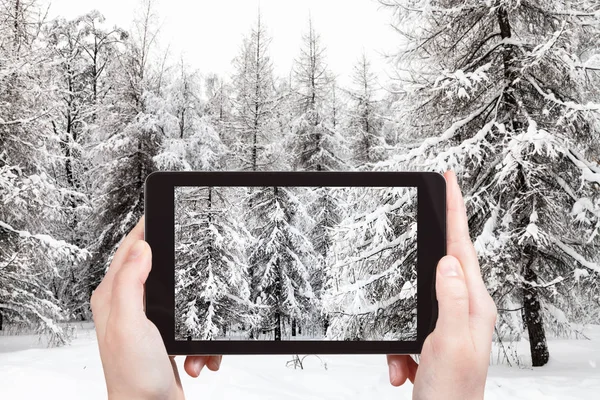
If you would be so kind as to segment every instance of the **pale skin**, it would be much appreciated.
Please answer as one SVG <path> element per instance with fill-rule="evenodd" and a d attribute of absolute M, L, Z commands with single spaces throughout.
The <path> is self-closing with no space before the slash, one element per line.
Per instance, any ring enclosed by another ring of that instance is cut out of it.
<path fill-rule="evenodd" d="M 436 290 L 439 306 L 439 317 L 435 328 L 424 343 L 419 365 L 408 355 L 387 355 L 391 385 L 400 386 L 409 380 L 414 384 L 413 399 L 449 399 L 474 400 L 483 398 L 496 314 L 496 308 L 484 285 L 475 251 L 469 236 L 464 202 L 454 173 L 447 172 L 447 255 L 438 264 L 436 275 Z M 98 342 L 109 399 L 184 399 L 184 393 L 174 359 L 168 355 L 158 330 L 146 317 L 144 310 L 144 285 L 151 268 L 151 249 L 143 239 L 144 223 L 143 217 L 121 244 L 103 281 L 94 292 L 91 301 Z M 192 377 L 198 377 L 204 367 L 217 372 L 221 363 L 222 356 L 187 356 L 184 365 L 185 372 Z"/>

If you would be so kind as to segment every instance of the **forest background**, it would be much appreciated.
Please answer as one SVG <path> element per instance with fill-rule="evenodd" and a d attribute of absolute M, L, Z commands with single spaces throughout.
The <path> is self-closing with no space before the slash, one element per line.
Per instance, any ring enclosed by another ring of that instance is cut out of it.
<path fill-rule="evenodd" d="M 90 319 L 89 298 L 105 272 L 118 243 L 143 214 L 143 186 L 146 175 L 156 170 L 381 170 L 456 171 L 466 199 L 471 233 L 488 287 L 500 311 L 494 339 L 503 343 L 503 357 L 511 360 L 511 343 L 527 337 L 534 367 L 548 362 L 547 336 L 583 337 L 582 325 L 600 322 L 600 164 L 599 132 L 600 8 L 596 1 L 538 0 L 441 1 L 381 0 L 379 5 L 393 16 L 392 27 L 401 39 L 395 53 L 386 58 L 393 72 L 384 82 L 372 72 L 371 61 L 366 55 L 357 60 L 352 79 L 342 85 L 328 67 L 326 43 L 321 40 L 318 27 L 308 18 L 292 70 L 285 77 L 274 74 L 268 23 L 257 14 L 234 59 L 232 75 L 203 74 L 159 47 L 160 19 L 151 0 L 142 1 L 131 28 L 111 27 L 97 10 L 74 19 L 47 18 L 45 8 L 34 0 L 0 0 L 0 326 L 51 333 L 55 345 L 69 342 L 65 321 Z"/>

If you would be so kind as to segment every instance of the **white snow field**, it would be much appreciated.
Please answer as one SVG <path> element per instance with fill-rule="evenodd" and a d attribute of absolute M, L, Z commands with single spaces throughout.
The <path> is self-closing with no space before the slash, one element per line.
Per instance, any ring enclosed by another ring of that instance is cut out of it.
<path fill-rule="evenodd" d="M 400 388 L 393 388 L 388 382 L 388 372 L 384 356 L 321 356 L 328 369 L 323 368 L 320 360 L 313 356 L 307 358 L 303 370 L 289 368 L 284 365 L 292 356 L 229 356 L 224 358 L 220 371 L 216 373 L 205 370 L 198 379 L 193 379 L 182 373 L 182 377 L 187 399 L 236 400 L 296 399 L 301 400 L 324 399 L 348 400 L 353 399 L 410 399 L 412 386 L 408 384 Z M 34 336 L 0 336 L 0 391 L 2 399 L 90 399 L 106 399 L 102 370 L 93 329 L 89 326 L 79 326 L 76 339 L 69 346 L 48 349 Z M 585 333 L 591 340 L 550 340 L 551 361 L 548 366 L 534 370 L 526 367 L 491 366 L 486 389 L 486 399 L 597 399 L 600 392 L 600 325 L 586 328 Z M 525 340 L 517 346 L 525 364 L 528 344 Z M 180 372 L 183 360 L 179 358 Z"/>

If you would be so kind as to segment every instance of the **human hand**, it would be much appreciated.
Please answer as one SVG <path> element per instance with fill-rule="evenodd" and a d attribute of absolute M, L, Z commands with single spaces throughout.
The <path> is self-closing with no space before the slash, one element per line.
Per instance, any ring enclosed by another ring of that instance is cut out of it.
<path fill-rule="evenodd" d="M 155 325 L 147 319 L 144 310 L 144 285 L 151 268 L 151 251 L 149 246 L 144 240 L 144 220 L 143 217 L 119 247 L 104 279 L 92 295 L 91 304 L 98 342 L 107 387 L 108 399 L 183 399 L 184 395 L 176 364 L 173 357 L 169 357 L 159 332 Z M 205 365 L 214 372 L 220 368 L 221 356 L 190 356 L 185 359 L 184 369 L 191 377 L 197 377 Z"/>
<path fill-rule="evenodd" d="M 445 176 L 447 183 L 447 255 L 438 263 L 436 277 L 436 290 L 439 314 L 435 329 L 425 340 L 418 365 L 409 355 L 387 355 L 391 385 L 399 386 L 405 383 L 407 379 L 414 383 L 413 399 L 455 399 L 468 400 L 483 399 L 497 309 L 483 282 L 476 253 L 469 235 L 465 205 L 454 172 L 447 172 Z"/>

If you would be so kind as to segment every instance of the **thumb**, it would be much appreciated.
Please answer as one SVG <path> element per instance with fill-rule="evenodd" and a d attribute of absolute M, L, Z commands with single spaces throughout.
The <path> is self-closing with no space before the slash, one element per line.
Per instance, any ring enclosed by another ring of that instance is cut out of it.
<path fill-rule="evenodd" d="M 130 320 L 144 314 L 144 285 L 151 268 L 151 251 L 149 246 L 144 240 L 138 240 L 130 248 L 123 265 L 115 276 L 113 283 L 111 301 L 111 313 L 114 312 L 118 319 L 123 319 Z"/>
<path fill-rule="evenodd" d="M 446 339 L 455 343 L 469 333 L 469 296 L 464 274 L 460 262 L 454 256 L 446 256 L 438 262 L 436 278 L 436 291 L 438 303 L 438 318 L 434 332 L 442 341 Z"/>

